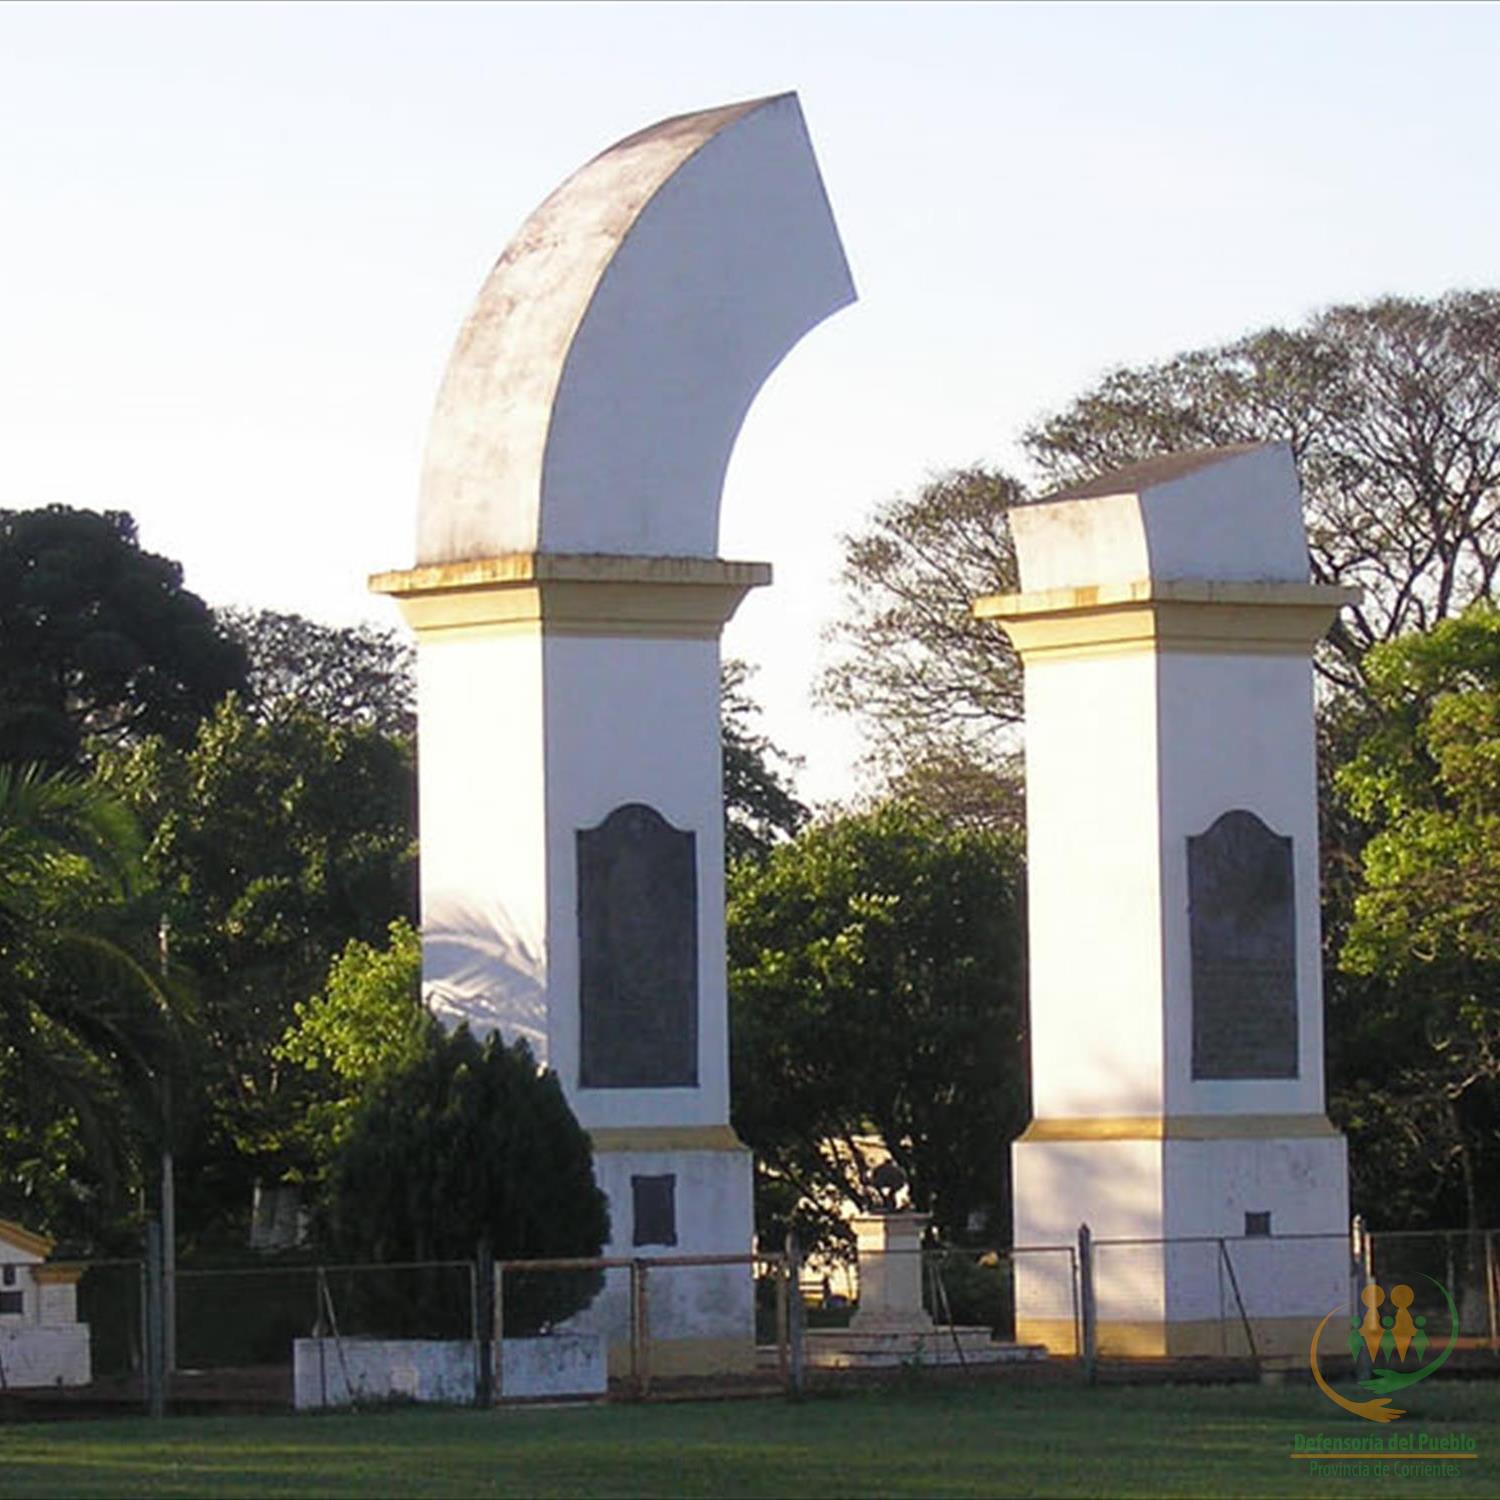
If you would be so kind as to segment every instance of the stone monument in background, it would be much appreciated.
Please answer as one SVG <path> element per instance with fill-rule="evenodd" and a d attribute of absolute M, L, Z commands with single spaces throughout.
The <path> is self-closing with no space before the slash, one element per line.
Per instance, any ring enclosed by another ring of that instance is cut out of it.
<path fill-rule="evenodd" d="M 747 1254 L 752 1243 L 751 1160 L 729 1127 L 718 636 L 749 588 L 770 582 L 769 566 L 718 559 L 718 509 L 727 463 L 745 413 L 763 381 L 807 330 L 854 298 L 854 289 L 795 94 L 665 120 L 623 140 L 571 176 L 526 222 L 490 274 L 457 340 L 432 421 L 422 482 L 416 568 L 373 578 L 372 589 L 394 597 L 417 638 L 423 991 L 440 1017 L 527 1041 L 554 1070 L 594 1144 L 597 1176 L 610 1201 L 613 1255 Z M 751 1280 L 743 1266 L 663 1273 L 652 1282 L 653 1366 L 659 1371 L 746 1368 L 754 1358 Z M 594 1314 L 626 1338 L 624 1286 L 612 1283 Z"/>
<path fill-rule="evenodd" d="M 1032 1123 L 1013 1149 L 1018 1339 L 1070 1351 L 1075 1337 L 1072 1282 L 1066 1248 L 1086 1221 L 1099 1245 L 1093 1264 L 1101 1352 L 1217 1355 L 1243 1304 L 1259 1353 L 1305 1352 L 1318 1321 L 1349 1294 L 1346 1144 L 1325 1117 L 1312 650 L 1354 590 L 1311 585 L 1298 481 L 1288 448 L 1271 444 L 1182 455 L 1145 463 L 1010 512 L 1024 592 L 979 600 L 975 612 L 1002 623 L 1025 663 Z"/>

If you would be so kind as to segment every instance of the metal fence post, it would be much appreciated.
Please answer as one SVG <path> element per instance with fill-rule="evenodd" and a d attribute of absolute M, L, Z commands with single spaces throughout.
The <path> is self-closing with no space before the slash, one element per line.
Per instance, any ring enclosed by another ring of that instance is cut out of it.
<path fill-rule="evenodd" d="M 493 1264 L 493 1322 L 492 1335 L 495 1354 L 495 1366 L 493 1374 L 495 1402 L 499 1402 L 504 1392 L 504 1264 L 496 1260 Z"/>
<path fill-rule="evenodd" d="M 486 1408 L 493 1404 L 493 1361 L 494 1347 L 492 1337 L 495 1313 L 495 1280 L 493 1252 L 488 1238 L 481 1238 L 476 1247 L 476 1258 L 472 1273 L 471 1324 L 477 1359 L 475 1406 Z"/>
<path fill-rule="evenodd" d="M 1080 1353 L 1087 1382 L 1092 1384 L 1096 1378 L 1097 1336 L 1097 1312 L 1094 1287 L 1092 1234 L 1087 1223 L 1081 1223 L 1078 1232 L 1078 1268 L 1082 1333 Z"/>
<path fill-rule="evenodd" d="M 638 1279 L 635 1303 L 637 1316 L 640 1356 L 638 1368 L 638 1393 L 642 1399 L 649 1397 L 651 1381 L 651 1328 L 648 1275 L 649 1263 L 644 1259 L 638 1258 L 633 1263 L 633 1273 Z"/>
<path fill-rule="evenodd" d="M 1496 1264 L 1495 1243 L 1495 1230 L 1488 1230 L 1485 1237 L 1485 1274 L 1487 1294 L 1488 1327 L 1490 1348 L 1500 1355 L 1500 1308 L 1496 1306 L 1500 1299 L 1500 1267 Z"/>
<path fill-rule="evenodd" d="M 1238 1311 L 1243 1332 L 1246 1339 L 1249 1356 L 1256 1366 L 1258 1373 L 1260 1369 L 1260 1358 L 1254 1336 L 1253 1329 L 1240 1289 L 1232 1259 L 1229 1254 L 1225 1237 L 1219 1236 L 1217 1242 L 1221 1262 L 1228 1275 Z"/>
<path fill-rule="evenodd" d="M 784 1389 L 788 1387 L 790 1379 L 789 1352 L 789 1336 L 790 1301 L 788 1294 L 787 1261 L 783 1254 L 776 1267 L 775 1297 L 775 1334 L 777 1349 L 778 1375 Z"/>
<path fill-rule="evenodd" d="M 161 1419 L 165 1413 L 165 1328 L 163 1294 L 163 1243 L 161 1223 L 151 1218 L 146 1227 L 145 1294 L 144 1302 L 145 1322 L 145 1367 L 148 1416 Z"/>
<path fill-rule="evenodd" d="M 800 1399 L 804 1392 L 805 1378 L 805 1312 L 801 1292 L 802 1261 L 799 1240 L 795 1229 L 790 1229 L 785 1240 L 785 1269 L 788 1291 L 789 1392 L 794 1399 Z"/>

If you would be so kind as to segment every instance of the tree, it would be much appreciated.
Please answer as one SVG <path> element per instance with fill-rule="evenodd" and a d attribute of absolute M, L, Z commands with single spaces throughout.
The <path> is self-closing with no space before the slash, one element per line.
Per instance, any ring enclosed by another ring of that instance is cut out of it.
<path fill-rule="evenodd" d="M 909 1178 L 912 1200 L 950 1234 L 964 1232 L 972 1214 L 1002 1215 L 1006 1204 L 1005 1146 L 1027 1120 L 1021 979 L 1020 860 L 1012 842 L 991 830 L 949 828 L 910 807 L 888 805 L 814 825 L 758 863 L 741 864 L 731 874 L 728 914 L 734 1123 L 763 1164 L 760 1227 L 775 1235 L 766 1189 L 779 1182 L 807 1204 L 825 1232 L 844 1198 L 869 1209 L 881 1202 L 856 1139 L 875 1135 Z"/>
<path fill-rule="evenodd" d="M 321 992 L 294 1005 L 294 1018 L 275 1050 L 275 1060 L 301 1067 L 319 1083 L 323 1096 L 309 1103 L 297 1126 L 308 1161 L 321 1170 L 346 1140 L 357 1106 L 370 1089 L 420 1062 L 432 1043 L 433 1019 L 420 998 L 421 943 L 412 923 L 400 918 L 389 925 L 389 943 L 383 949 L 357 939 L 350 941 L 332 964 Z"/>
<path fill-rule="evenodd" d="M 733 658 L 724 663 L 721 680 L 722 744 L 726 859 L 730 864 L 741 858 L 763 856 L 778 840 L 794 835 L 811 817 L 808 808 L 796 797 L 789 775 L 801 764 L 756 730 L 754 721 L 761 711 L 746 689 L 754 668 Z"/>
<path fill-rule="evenodd" d="M 320 990 L 333 960 L 351 939 L 378 944 L 395 918 L 415 918 L 414 778 L 410 746 L 368 727 L 343 728 L 291 704 L 258 723 L 232 695 L 200 727 L 195 743 L 183 751 L 155 738 L 108 762 L 103 771 L 138 815 L 149 836 L 145 862 L 161 887 L 175 958 L 198 977 L 201 1054 L 194 1068 L 202 1088 L 196 1140 L 182 1153 L 185 1181 L 179 1212 L 185 1233 L 229 1226 L 248 1211 L 254 1181 L 277 1178 L 296 1163 L 285 1154 L 286 1141 L 309 1088 L 303 1069 L 279 1063 L 273 1051 L 294 1018 L 294 1004 Z"/>
<path fill-rule="evenodd" d="M 983 768 L 995 781 L 994 794 L 1001 803 L 1011 798 L 1007 758 L 1014 749 L 1013 727 L 1021 717 L 1020 665 L 1010 645 L 992 625 L 973 619 L 972 604 L 979 595 L 1016 587 L 1016 558 L 1004 513 L 1025 498 L 1021 484 L 1004 473 L 974 467 L 937 476 L 912 496 L 898 496 L 877 507 L 868 531 L 845 539 L 843 616 L 828 634 L 844 650 L 820 680 L 819 696 L 828 706 L 866 718 L 874 735 L 873 760 L 886 772 L 916 771 L 921 787 L 952 786 L 955 766 Z M 970 780 L 963 800 L 971 804 L 979 786 Z"/>
<path fill-rule="evenodd" d="M 598 1256 L 609 1237 L 608 1202 L 594 1182 L 591 1142 L 570 1109 L 555 1074 L 539 1069 L 524 1041 L 507 1048 L 496 1033 L 481 1046 L 463 1026 L 448 1036 L 435 1029 L 420 1061 L 378 1083 L 360 1107 L 332 1167 L 328 1227 L 338 1252 L 356 1260 L 413 1261 L 472 1259 L 482 1239 L 498 1259 Z M 517 1335 L 560 1322 L 587 1304 L 602 1284 L 602 1272 L 506 1277 L 504 1317 L 507 1330 Z"/>
<path fill-rule="evenodd" d="M 1385 1107 L 1362 1111 L 1390 1130 L 1417 1137 L 1436 1186 L 1460 1182 L 1466 1222 L 1476 1229 L 1500 1208 L 1500 1196 L 1487 1186 L 1500 1162 L 1500 646 L 1500 612 L 1478 604 L 1460 617 L 1372 649 L 1365 665 L 1369 690 L 1382 716 L 1337 778 L 1353 809 L 1376 830 L 1363 849 L 1363 880 L 1342 952 L 1342 967 L 1355 976 L 1386 981 L 1394 998 L 1379 1029 L 1385 1052 L 1357 1090 Z"/>
<path fill-rule="evenodd" d="M 1267 328 L 1223 346 L 1187 352 L 1161 363 L 1116 371 L 1025 435 L 1041 493 L 1165 452 L 1250 441 L 1287 440 L 1299 463 L 1308 517 L 1312 575 L 1316 580 L 1359 583 L 1367 595 L 1320 652 L 1325 969 L 1331 1111 L 1352 1134 L 1356 1205 L 1367 1212 L 1441 1213 L 1449 1167 L 1431 1173 L 1425 1148 L 1413 1143 L 1393 1162 L 1391 1140 L 1415 1143 L 1433 1135 L 1409 1092 L 1376 1086 L 1382 1056 L 1410 1055 L 1412 1017 L 1425 1009 L 1418 992 L 1447 985 L 1449 975 L 1434 964 L 1397 980 L 1384 970 L 1351 973 L 1337 963 L 1354 916 L 1369 828 L 1347 798 L 1334 795 L 1332 769 L 1353 754 L 1379 716 L 1362 676 L 1368 647 L 1435 624 L 1495 592 L 1500 566 L 1500 293 L 1481 290 L 1424 302 L 1391 298 L 1323 311 L 1298 329 Z M 846 547 L 847 624 L 835 632 L 851 653 L 823 683 L 826 701 L 872 718 L 886 785 L 945 814 L 1006 826 L 1018 807 L 1013 768 L 1018 701 L 999 694 L 962 703 L 967 732 L 944 739 L 927 731 L 947 713 L 942 697 L 924 700 L 924 678 L 941 684 L 947 662 L 963 660 L 956 632 L 974 595 L 1015 584 L 1004 568 L 973 569 L 975 528 L 1001 558 L 1005 507 L 1025 498 L 1018 483 L 1004 478 L 989 490 L 964 484 L 954 504 L 935 483 L 916 502 L 892 501 Z M 1016 667 L 998 631 L 976 643 L 1013 689 Z M 1467 1076 L 1453 1054 L 1427 1051 L 1428 1061 L 1453 1063 L 1453 1084 Z M 964 661 L 954 690 L 981 675 Z"/>
<path fill-rule="evenodd" d="M 226 609 L 217 612 L 222 629 L 244 650 L 248 663 L 247 705 L 256 718 L 267 719 L 291 703 L 333 725 L 348 728 L 373 728 L 389 736 L 410 738 L 416 731 L 413 648 L 394 631 L 363 624 L 349 627 L 326 626 L 297 615 L 265 610 Z"/>
<path fill-rule="evenodd" d="M 1371 644 L 1434 624 L 1492 593 L 1500 576 L 1500 292 L 1479 291 L 1420 301 L 1391 298 L 1325 310 L 1297 329 L 1267 328 L 1221 346 L 1190 351 L 1156 364 L 1119 369 L 1025 434 L 1024 446 L 1038 473 L 1034 491 L 1041 494 L 1162 453 L 1245 442 L 1287 440 L 1299 464 L 1308 517 L 1312 575 L 1316 581 L 1360 584 L 1366 599 L 1341 618 L 1319 660 L 1326 682 L 1360 693 L 1360 659 Z M 999 472 L 955 470 L 877 508 L 868 529 L 845 539 L 844 618 L 830 633 L 844 651 L 820 684 L 823 701 L 870 722 L 878 769 L 898 774 L 934 761 L 938 772 L 919 777 L 918 792 L 946 793 L 954 766 L 970 766 L 997 779 L 997 815 L 1002 816 L 1013 780 L 1005 768 L 1021 711 L 1018 664 L 1000 632 L 969 618 L 975 596 L 1017 586 L 1005 510 L 1029 497 L 1021 482 Z M 958 778 L 960 801 L 970 801 L 976 786 Z"/>
<path fill-rule="evenodd" d="M 23 1202 L 40 1208 L 33 1221 L 92 1239 L 107 1231 L 108 1208 L 119 1206 L 124 1189 L 136 1182 L 140 1143 L 163 1138 L 162 1085 L 176 1063 L 175 996 L 142 950 L 155 932 L 138 900 L 140 839 L 125 809 L 96 783 L 73 775 L 0 765 L 0 1080 L 0 1164 L 0 1211 L 22 1212 Z"/>
<path fill-rule="evenodd" d="M 0 760 L 63 767 L 82 764 L 85 741 L 92 737 L 114 745 L 156 734 L 177 745 L 189 740 L 199 721 L 226 692 L 243 685 L 246 664 L 241 649 L 221 633 L 206 605 L 183 587 L 178 564 L 140 549 L 133 520 L 122 512 L 97 513 L 56 506 L 30 511 L 0 511 Z"/>
<path fill-rule="evenodd" d="M 1027 451 L 1055 487 L 1162 453 L 1244 442 L 1280 440 L 1290 443 L 1302 475 L 1314 581 L 1360 584 L 1364 602 L 1344 612 L 1323 667 L 1335 682 L 1358 687 L 1363 653 L 1374 643 L 1428 627 L 1491 595 L 1500 576 L 1500 291 L 1453 293 L 1430 302 L 1396 298 L 1330 308 L 1296 329 L 1265 328 L 1226 345 L 1185 353 L 1158 364 L 1118 370 L 1026 435 Z"/>

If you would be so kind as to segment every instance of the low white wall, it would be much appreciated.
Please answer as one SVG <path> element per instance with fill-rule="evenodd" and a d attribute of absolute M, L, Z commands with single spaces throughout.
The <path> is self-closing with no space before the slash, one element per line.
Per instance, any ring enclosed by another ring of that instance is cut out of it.
<path fill-rule="evenodd" d="M 3 1387 L 9 1388 L 88 1385 L 91 1380 L 90 1332 L 88 1324 L 74 1324 L 60 1326 L 25 1326 L 0 1328 L 0 1368 L 3 1372 Z"/>
<path fill-rule="evenodd" d="M 600 1335 L 559 1333 L 540 1338 L 503 1340 L 495 1366 L 498 1377 L 498 1393 L 502 1398 L 589 1395 L 604 1395 L 607 1389 L 607 1366 L 605 1342 Z"/>
<path fill-rule="evenodd" d="M 477 1380 L 477 1350 L 470 1340 L 295 1339 L 294 1344 L 294 1407 L 299 1410 L 346 1406 L 354 1402 L 409 1399 L 417 1402 L 473 1404 Z M 506 1340 L 494 1350 L 500 1392 L 505 1398 L 603 1395 L 608 1388 L 603 1340 L 596 1335 L 559 1334 L 541 1338 Z"/>

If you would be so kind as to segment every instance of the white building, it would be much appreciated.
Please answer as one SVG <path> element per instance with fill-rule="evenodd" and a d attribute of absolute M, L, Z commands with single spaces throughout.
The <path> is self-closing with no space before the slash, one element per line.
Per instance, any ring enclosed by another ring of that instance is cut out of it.
<path fill-rule="evenodd" d="M 82 1275 L 82 1267 L 46 1264 L 55 1243 L 8 1220 L 0 1220 L 0 1389 L 62 1385 L 86 1385 L 91 1381 L 90 1332 L 88 1325 L 77 1321 L 76 1286 Z"/>

